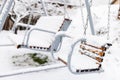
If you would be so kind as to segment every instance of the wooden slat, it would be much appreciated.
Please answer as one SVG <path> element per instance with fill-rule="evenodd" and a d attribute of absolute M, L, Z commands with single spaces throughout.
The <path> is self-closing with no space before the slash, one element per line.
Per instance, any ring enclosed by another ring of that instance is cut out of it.
<path fill-rule="evenodd" d="M 103 62 L 103 58 L 98 57 L 89 55 L 89 54 L 84 53 L 86 52 L 81 52 L 80 50 L 80 53 L 89 57 L 99 62 Z"/>
<path fill-rule="evenodd" d="M 118 0 L 114 0 L 110 3 L 113 4 L 118 4 L 120 2 Z"/>
<path fill-rule="evenodd" d="M 105 52 L 96 50 L 84 48 L 86 47 L 84 45 L 80 45 L 80 48 L 87 51 L 91 52 L 98 55 L 102 57 L 105 55 Z"/>
<path fill-rule="evenodd" d="M 58 59 L 59 60 L 66 65 L 67 65 L 67 62 L 61 58 L 59 56 Z"/>
<path fill-rule="evenodd" d="M 99 49 L 103 51 L 106 51 L 106 47 L 103 46 L 99 47 L 86 43 L 84 43 L 85 45 L 93 47 L 97 49 Z"/>

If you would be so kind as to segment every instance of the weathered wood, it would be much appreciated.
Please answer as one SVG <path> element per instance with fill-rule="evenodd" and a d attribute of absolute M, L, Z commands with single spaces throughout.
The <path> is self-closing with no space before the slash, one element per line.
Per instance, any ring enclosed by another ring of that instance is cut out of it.
<path fill-rule="evenodd" d="M 113 4 L 118 3 L 118 0 L 114 0 L 110 3 Z"/>
<path fill-rule="evenodd" d="M 94 48 L 99 49 L 103 51 L 106 51 L 106 47 L 103 46 L 99 47 L 86 43 L 84 43 L 85 45 L 90 46 Z"/>
<path fill-rule="evenodd" d="M 103 62 L 103 58 L 92 56 L 83 52 L 80 52 L 80 53 L 89 57 L 99 62 Z"/>
<path fill-rule="evenodd" d="M 118 14 L 117 18 L 120 19 L 120 9 L 119 7 Z"/>
<path fill-rule="evenodd" d="M 85 46 L 84 45 L 80 45 L 80 49 L 81 47 L 82 49 L 96 54 L 102 57 L 105 55 L 105 52 L 97 50 L 89 49 L 85 48 Z"/>
<path fill-rule="evenodd" d="M 60 61 L 66 65 L 67 65 L 67 62 L 61 58 L 59 56 L 58 59 Z"/>

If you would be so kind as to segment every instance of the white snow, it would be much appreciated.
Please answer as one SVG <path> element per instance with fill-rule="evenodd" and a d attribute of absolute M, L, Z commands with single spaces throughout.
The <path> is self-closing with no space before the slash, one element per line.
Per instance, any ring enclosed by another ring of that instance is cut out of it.
<path fill-rule="evenodd" d="M 13 45 L 13 44 L 9 39 L 7 35 L 8 35 L 8 32 L 7 31 L 4 31 L 0 32 L 0 39 L 1 37 L 0 42 L 0 46 L 9 45 Z"/>
<path fill-rule="evenodd" d="M 58 32 L 59 28 L 60 28 L 62 23 L 63 23 L 64 19 L 64 16 L 42 16 L 44 17 L 40 17 L 40 18 L 37 22 L 35 26 L 36 28 L 40 28 L 41 29 L 50 31 L 54 32 Z"/>
<path fill-rule="evenodd" d="M 67 67 L 41 71 L 24 74 L 17 75 L 6 77 L 0 77 L 0 80 L 41 80 L 39 79 L 46 80 L 68 80 L 66 79 L 73 80 L 114 80 L 120 80 L 120 75 L 119 77 L 120 71 L 120 53 L 119 55 L 120 49 L 119 50 L 120 46 L 120 27 L 119 29 L 120 23 L 118 19 L 117 21 L 117 17 L 118 5 L 113 5 L 115 6 L 111 6 L 110 21 L 110 38 L 111 39 L 107 40 L 107 34 L 98 35 L 97 33 L 96 37 L 94 37 L 89 34 L 91 34 L 90 29 L 88 24 L 87 34 L 87 38 L 92 44 L 99 45 L 103 44 L 107 42 L 111 42 L 113 45 L 106 53 L 104 60 L 102 64 L 102 69 L 103 67 L 104 72 L 98 73 L 92 73 L 76 75 L 70 73 Z M 55 54 L 56 56 L 63 57 L 64 57 L 66 60 L 70 49 L 71 44 L 73 40 L 73 39 L 80 38 L 82 35 L 83 37 L 83 29 L 80 9 L 76 9 L 76 11 L 72 13 L 73 12 L 69 12 L 75 15 L 71 15 L 72 20 L 73 20 L 67 32 L 68 34 L 72 36 L 72 39 L 67 38 L 63 38 L 63 42 L 61 50 Z M 25 71 L 24 68 L 18 68 L 12 65 L 11 60 L 12 55 L 28 53 L 29 52 L 40 52 L 38 51 L 31 50 L 25 49 L 16 49 L 16 47 L 14 46 L 0 46 L 0 52 L 1 56 L 0 57 L 0 61 L 1 65 L 0 66 L 0 72 L 1 74 L 5 74 L 5 73 L 9 74 L 9 72 L 14 73 L 14 70 L 16 73 L 18 69 L 19 71 L 17 72 Z M 94 23 L 96 33 L 101 28 L 103 28 L 107 28 L 107 23 L 108 15 L 107 17 L 108 11 L 108 6 L 100 6 L 98 7 L 92 7 L 92 12 Z M 95 61 L 85 56 L 81 55 L 78 54 L 78 44 L 74 50 L 74 59 L 72 63 L 80 67 L 84 68 L 84 67 L 88 68 L 89 67 L 93 67 L 97 65 L 93 65 Z M 0 43 L 1 45 L 6 44 L 12 44 L 14 43 L 10 40 L 9 40 L 8 36 L 10 32 L 8 31 L 4 31 L 0 32 Z M 50 55 L 50 53 L 48 52 L 41 52 L 41 53 Z M 39 36 L 41 34 L 36 34 L 35 37 Z M 18 33 L 22 36 L 23 36 L 23 33 Z M 85 10 L 84 12 L 84 16 L 86 14 Z M 13 40 L 15 39 L 13 35 Z M 29 67 L 28 70 L 31 70 Z M 78 63 L 81 65 L 77 65 Z M 99 1 L 103 2 L 100 0 L 99 0 Z M 103 29 L 104 32 L 105 29 Z M 18 40 L 20 39 L 18 38 L 17 38 Z M 87 63 L 89 64 L 84 64 Z M 36 69 L 38 68 L 33 68 Z M 4 39 L 3 37 L 4 35 Z M 114 73 L 116 74 L 113 74 Z"/>

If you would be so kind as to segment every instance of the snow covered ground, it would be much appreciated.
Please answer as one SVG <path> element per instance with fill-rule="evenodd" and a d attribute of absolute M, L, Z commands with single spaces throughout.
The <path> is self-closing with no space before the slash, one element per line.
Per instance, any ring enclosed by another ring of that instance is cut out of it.
<path fill-rule="evenodd" d="M 91 73 L 87 74 L 75 75 L 70 73 L 67 67 L 58 68 L 56 69 L 46 70 L 35 72 L 30 73 L 11 76 L 5 77 L 0 77 L 0 80 L 38 80 L 42 79 L 43 80 L 50 80 L 48 79 L 57 80 L 68 80 L 66 79 L 73 80 L 94 80 L 92 79 L 99 80 L 120 80 L 120 75 L 119 77 L 120 71 L 120 53 L 119 55 L 120 49 L 120 28 L 119 29 L 120 24 L 119 20 L 117 20 L 118 7 L 120 6 L 116 5 L 115 6 L 111 6 L 110 19 L 110 33 L 109 31 L 110 38 L 108 41 L 109 43 L 110 41 L 113 45 L 108 51 L 105 56 L 104 58 L 104 62 L 102 63 L 102 67 L 104 71 L 105 72 L 97 73 Z M 36 51 L 27 49 L 16 49 L 16 47 L 15 46 L 0 46 L 0 52 L 1 56 L 0 57 L 0 61 L 1 65 L 0 66 L 0 74 L 3 74 L 11 72 L 18 70 L 21 71 L 26 68 L 17 67 L 13 66 L 13 65 L 11 62 L 11 57 L 14 55 L 18 54 L 22 54 L 32 52 L 38 52 L 40 51 Z M 96 7 L 93 7 L 92 9 L 92 13 L 95 29 L 96 33 L 101 32 L 99 31 L 104 32 L 108 31 L 107 29 L 108 17 L 108 6 L 100 6 Z M 72 36 L 72 39 L 78 38 L 82 36 L 83 36 L 84 29 L 82 23 L 81 14 L 80 9 L 77 9 L 72 12 L 69 13 L 73 14 L 70 16 L 73 21 L 72 22 L 67 32 L 68 34 Z M 8 31 L 2 31 L 0 34 L 1 39 L 0 40 L 0 45 L 7 44 L 11 44 L 13 45 L 13 43 L 8 37 L 10 32 Z M 70 44 L 72 40 L 64 37 L 61 51 L 57 53 L 59 54 L 60 52 L 63 54 L 67 54 L 69 49 Z M 91 40 L 93 39 L 93 42 L 102 42 L 107 41 L 107 35 L 106 33 L 101 33 L 103 34 L 99 34 L 95 35 L 98 37 L 96 39 L 89 37 Z M 89 25 L 87 31 L 87 36 L 89 36 L 91 34 Z M 50 55 L 50 53 L 46 52 L 41 52 L 41 53 Z M 84 8 L 84 10 L 84 16 L 86 13 Z M 59 63 L 62 65 L 65 65 L 61 63 Z M 102 38 L 102 39 L 99 38 L 103 37 Z M 114 72 L 115 74 L 115 75 L 113 74 Z"/>

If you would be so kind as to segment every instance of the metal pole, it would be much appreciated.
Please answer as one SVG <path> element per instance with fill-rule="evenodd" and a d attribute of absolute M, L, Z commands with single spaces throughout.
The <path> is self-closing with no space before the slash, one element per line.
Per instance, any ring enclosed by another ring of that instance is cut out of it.
<path fill-rule="evenodd" d="M 1 16 L 0 21 L 0 32 L 2 29 L 4 24 L 9 12 L 13 2 L 15 1 L 13 0 L 7 0 L 7 2 L 6 2 L 0 15 Z"/>
<path fill-rule="evenodd" d="M 88 17 L 90 25 L 92 35 L 95 35 L 95 32 L 93 22 L 91 12 L 90 8 L 90 4 L 89 4 L 88 0 L 85 0 L 86 7 L 88 15 Z"/>
<path fill-rule="evenodd" d="M 0 14 L 1 14 L 4 6 L 7 0 L 3 0 L 0 7 Z"/>

